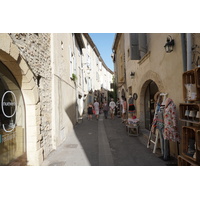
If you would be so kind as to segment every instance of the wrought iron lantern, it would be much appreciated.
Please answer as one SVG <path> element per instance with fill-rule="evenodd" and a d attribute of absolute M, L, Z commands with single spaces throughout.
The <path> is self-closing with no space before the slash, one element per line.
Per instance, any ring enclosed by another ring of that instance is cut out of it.
<path fill-rule="evenodd" d="M 174 42 L 174 38 L 173 40 L 172 37 L 170 35 L 167 37 L 167 41 L 164 47 L 167 54 L 168 53 L 169 53 L 173 51 L 173 48 L 175 44 Z"/>
<path fill-rule="evenodd" d="M 135 75 L 135 72 L 131 72 L 130 75 L 131 79 L 133 79 Z"/>

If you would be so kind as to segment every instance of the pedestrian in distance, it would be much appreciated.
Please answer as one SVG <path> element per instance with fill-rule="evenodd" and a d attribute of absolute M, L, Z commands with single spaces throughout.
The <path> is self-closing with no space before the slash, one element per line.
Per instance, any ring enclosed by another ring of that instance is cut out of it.
<path fill-rule="evenodd" d="M 111 119 L 115 119 L 114 118 L 115 109 L 116 105 L 113 99 L 114 98 L 111 98 L 111 102 L 109 104 L 110 111 Z"/>
<path fill-rule="evenodd" d="M 103 102 L 100 102 L 99 105 L 99 114 L 103 113 Z"/>
<path fill-rule="evenodd" d="M 88 120 L 92 120 L 93 112 L 93 105 L 90 103 L 88 106 Z"/>
<path fill-rule="evenodd" d="M 99 103 L 95 98 L 95 101 L 93 105 L 94 105 L 95 114 L 97 121 L 99 117 Z"/>
<path fill-rule="evenodd" d="M 123 97 L 122 108 L 122 123 L 124 123 L 126 119 L 126 115 L 127 105 L 126 99 L 127 98 Z"/>
<path fill-rule="evenodd" d="M 121 117 L 120 108 L 120 100 L 121 99 L 117 98 L 116 107 L 117 113 L 117 117 Z"/>
<path fill-rule="evenodd" d="M 105 101 L 102 106 L 104 114 L 104 118 L 107 119 L 108 115 L 109 107 L 107 103 L 107 101 Z"/>

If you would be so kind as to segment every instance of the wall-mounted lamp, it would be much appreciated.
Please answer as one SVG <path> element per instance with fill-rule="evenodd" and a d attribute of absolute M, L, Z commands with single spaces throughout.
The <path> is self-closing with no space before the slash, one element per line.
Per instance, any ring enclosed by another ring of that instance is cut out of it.
<path fill-rule="evenodd" d="M 130 76 L 132 80 L 135 75 L 135 72 L 131 72 L 130 75 Z"/>
<path fill-rule="evenodd" d="M 92 94 L 93 92 L 92 88 L 90 91 L 89 89 L 89 93 Z"/>
<path fill-rule="evenodd" d="M 169 35 L 167 38 L 167 42 L 164 47 L 167 54 L 168 53 L 169 53 L 173 51 L 173 48 L 175 44 L 174 42 L 174 38 L 173 40 L 172 37 Z"/>

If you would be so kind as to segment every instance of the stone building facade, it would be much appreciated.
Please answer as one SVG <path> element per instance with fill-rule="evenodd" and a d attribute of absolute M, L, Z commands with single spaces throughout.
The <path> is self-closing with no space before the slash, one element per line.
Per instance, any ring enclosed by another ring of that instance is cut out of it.
<path fill-rule="evenodd" d="M 98 99 L 98 101 L 102 102 L 106 99 L 107 101 L 108 97 L 108 91 L 111 91 L 111 84 L 113 81 L 113 74 L 114 74 L 106 65 L 101 57 L 100 53 L 99 53 L 98 49 L 88 34 L 83 34 L 83 38 L 85 45 L 86 43 L 86 47 L 87 48 L 83 49 L 83 71 L 85 79 L 84 82 L 84 91 L 86 95 L 84 104 L 85 102 L 84 109 L 85 107 L 85 112 L 87 112 L 87 107 L 89 103 L 93 103 L 94 99 Z"/>
<path fill-rule="evenodd" d="M 16 34 L 13 33 L 9 34 L 12 39 L 13 43 L 18 47 L 20 55 L 28 65 L 33 74 L 33 80 L 36 85 L 38 92 L 38 98 L 36 104 L 36 109 L 39 109 L 40 114 L 38 117 L 36 125 L 38 129 L 37 143 L 37 147 L 38 146 L 36 150 L 42 149 L 42 157 L 46 157 L 52 150 L 51 134 L 52 128 L 51 126 L 52 122 L 52 114 L 51 116 L 52 110 L 52 79 L 51 56 L 51 44 L 50 42 L 51 38 L 51 34 L 45 34 L 18 33 Z M 28 121 L 32 121 L 29 118 Z M 41 157 L 39 163 L 42 159 Z"/>
<path fill-rule="evenodd" d="M 9 33 L 11 34 L 2 33 L 0 36 L 0 94 L 1 101 L 0 118 L 0 165 L 40 165 L 50 152 L 58 147 L 69 135 L 73 133 L 73 126 L 77 123 L 79 118 L 83 115 L 85 107 L 85 99 L 89 96 L 88 83 L 86 80 L 84 69 L 84 60 L 87 60 L 85 51 L 87 43 L 90 46 L 94 44 L 88 34 L 64 33 Z M 101 58 L 95 53 L 97 61 L 103 63 L 103 68 L 108 68 Z M 96 69 L 96 65 L 92 64 L 90 69 L 95 73 Z M 109 78 L 112 78 L 112 71 L 106 70 L 110 74 Z M 96 89 L 100 90 L 102 89 L 96 86 Z M 91 52 L 95 51 L 91 47 Z"/>
<path fill-rule="evenodd" d="M 191 69 L 198 66 L 192 58 L 198 58 L 197 51 L 193 50 L 199 48 L 199 34 L 192 34 L 192 42 L 191 47 L 187 51 L 186 38 L 186 34 L 176 33 L 120 33 L 116 35 L 113 46 L 115 70 L 115 74 L 117 78 L 118 90 L 118 96 L 125 95 L 128 101 L 130 95 L 137 94 L 138 99 L 134 101 L 136 108 L 136 115 L 140 120 L 140 126 L 142 131 L 148 135 L 152 122 L 155 110 L 155 103 L 154 96 L 158 91 L 162 93 L 167 93 L 168 97 L 172 99 L 176 105 L 178 125 L 179 132 L 181 132 L 181 124 L 179 120 L 179 104 L 184 101 L 183 94 L 182 76 L 188 66 L 187 59 L 190 63 Z M 173 52 L 167 53 L 164 47 L 169 36 L 174 40 Z M 177 144 L 172 142 L 170 145 L 171 155 L 177 158 L 178 151 Z"/>

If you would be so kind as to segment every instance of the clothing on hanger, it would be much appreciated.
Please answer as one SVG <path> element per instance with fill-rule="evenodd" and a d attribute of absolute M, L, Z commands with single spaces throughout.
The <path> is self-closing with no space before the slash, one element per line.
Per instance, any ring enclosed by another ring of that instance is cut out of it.
<path fill-rule="evenodd" d="M 134 100 L 133 97 L 130 97 L 128 101 L 129 105 L 129 113 L 131 114 L 135 112 Z"/>
<path fill-rule="evenodd" d="M 164 139 L 166 139 L 175 142 L 180 142 L 180 136 L 178 132 L 177 124 L 176 113 L 176 106 L 171 98 L 167 98 L 165 102 L 164 115 L 164 134 L 163 132 Z"/>

